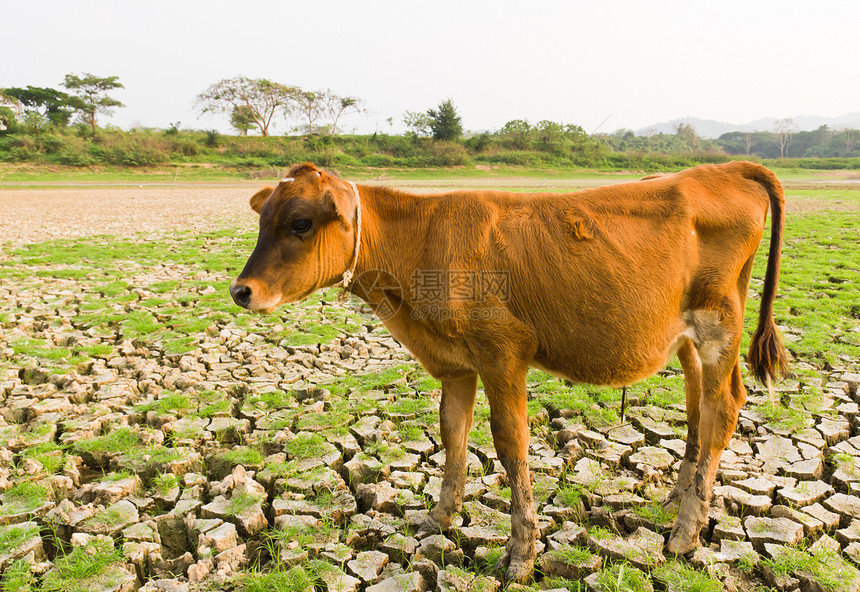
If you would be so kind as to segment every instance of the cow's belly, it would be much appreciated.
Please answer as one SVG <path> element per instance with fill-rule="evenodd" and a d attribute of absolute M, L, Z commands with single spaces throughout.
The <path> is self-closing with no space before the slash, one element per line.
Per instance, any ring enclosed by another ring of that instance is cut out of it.
<path fill-rule="evenodd" d="M 556 337 L 554 342 L 542 341 L 540 349 L 530 363 L 534 366 L 557 376 L 574 382 L 617 387 L 633 383 L 652 375 L 665 366 L 678 349 L 687 329 L 686 324 L 679 317 L 657 331 L 649 332 L 643 331 L 633 334 L 607 327 L 602 331 L 571 330 L 567 338 L 562 340 Z"/>

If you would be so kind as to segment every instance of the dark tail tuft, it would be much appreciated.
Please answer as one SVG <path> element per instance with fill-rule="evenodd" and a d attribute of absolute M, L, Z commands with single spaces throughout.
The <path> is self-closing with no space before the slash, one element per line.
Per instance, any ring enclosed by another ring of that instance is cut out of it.
<path fill-rule="evenodd" d="M 784 207 L 785 203 L 782 186 L 774 174 L 768 169 L 751 163 L 746 176 L 762 185 L 767 191 L 770 199 L 771 215 L 771 229 L 770 246 L 759 315 L 758 325 L 752 337 L 748 354 L 748 364 L 755 377 L 762 383 L 767 385 L 779 375 L 785 376 L 788 372 L 789 356 L 783 344 L 773 316 L 773 306 L 777 290 L 780 267 L 782 236 L 785 220 Z"/>

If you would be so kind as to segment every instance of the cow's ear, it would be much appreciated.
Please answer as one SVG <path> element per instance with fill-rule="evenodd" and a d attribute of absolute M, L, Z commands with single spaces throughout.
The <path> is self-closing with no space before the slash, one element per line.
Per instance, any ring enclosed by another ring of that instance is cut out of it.
<path fill-rule="evenodd" d="M 254 194 L 250 200 L 250 206 L 253 210 L 259 214 L 261 210 L 264 203 L 274 191 L 274 187 L 265 187 Z"/>
<path fill-rule="evenodd" d="M 330 188 L 327 188 L 323 194 L 323 199 L 324 211 L 333 219 L 337 219 L 348 228 L 350 226 L 348 217 L 346 211 L 341 202 L 341 198 Z"/>

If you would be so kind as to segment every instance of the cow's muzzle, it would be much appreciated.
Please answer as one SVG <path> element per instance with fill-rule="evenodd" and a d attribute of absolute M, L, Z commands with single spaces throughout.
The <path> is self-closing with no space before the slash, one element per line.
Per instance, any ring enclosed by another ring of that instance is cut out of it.
<path fill-rule="evenodd" d="M 234 282 L 230 288 L 230 293 L 233 300 L 236 304 L 244 308 L 249 308 L 253 296 L 252 289 L 248 286 L 244 284 L 238 284 Z"/>

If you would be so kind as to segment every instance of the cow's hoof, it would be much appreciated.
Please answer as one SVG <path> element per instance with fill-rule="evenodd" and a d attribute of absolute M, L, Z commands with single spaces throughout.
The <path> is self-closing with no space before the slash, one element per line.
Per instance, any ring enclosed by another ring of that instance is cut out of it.
<path fill-rule="evenodd" d="M 505 571 L 505 580 L 509 582 L 526 583 L 530 580 L 534 565 L 534 558 L 528 559 L 512 559 L 510 551 L 506 550 L 495 566 L 496 571 Z"/>
<path fill-rule="evenodd" d="M 416 539 L 420 540 L 428 536 L 441 534 L 448 530 L 452 523 L 452 518 L 450 517 L 445 518 L 444 516 L 440 519 L 433 510 L 427 514 L 427 515 L 421 526 L 415 536 Z"/>
<path fill-rule="evenodd" d="M 669 555 L 683 555 L 693 551 L 699 546 L 699 530 L 684 524 L 677 523 L 673 529 L 668 542 L 666 546 L 666 550 Z"/>

